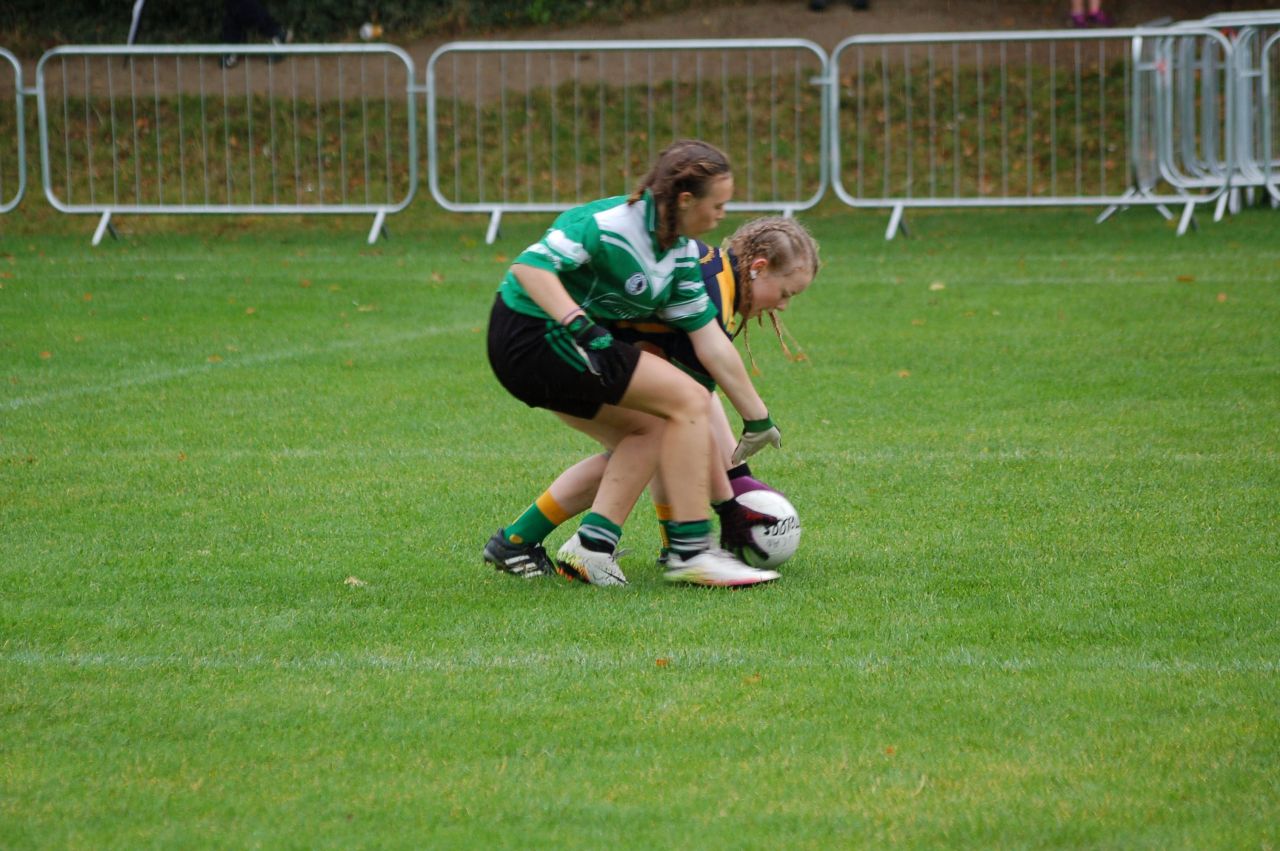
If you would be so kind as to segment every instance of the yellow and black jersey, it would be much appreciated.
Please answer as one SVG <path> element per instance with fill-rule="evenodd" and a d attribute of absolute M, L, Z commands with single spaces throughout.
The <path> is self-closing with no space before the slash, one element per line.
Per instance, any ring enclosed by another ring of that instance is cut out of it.
<path fill-rule="evenodd" d="M 715 383 L 698 359 L 688 335 L 671 326 L 655 321 L 618 321 L 608 326 L 615 337 L 668 360 L 710 389 L 715 389 Z M 717 321 L 724 332 L 731 337 L 737 322 L 736 311 L 739 294 L 732 253 L 693 240 L 698 249 L 698 265 L 706 292 L 717 311 Z"/>

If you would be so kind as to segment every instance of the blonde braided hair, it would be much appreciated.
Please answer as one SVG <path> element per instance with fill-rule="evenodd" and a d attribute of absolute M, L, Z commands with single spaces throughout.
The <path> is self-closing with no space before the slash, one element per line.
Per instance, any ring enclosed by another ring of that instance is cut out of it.
<path fill-rule="evenodd" d="M 722 248 L 732 253 L 735 263 L 734 273 L 740 293 L 736 309 L 744 318 L 738 333 L 742 333 L 753 371 L 759 374 L 750 345 L 746 316 L 751 309 L 753 298 L 752 279 L 749 273 L 751 265 L 756 259 L 764 259 L 770 268 L 782 274 L 788 274 L 797 269 L 811 270 L 811 278 L 816 277 L 821 266 L 817 243 L 805 227 L 793 219 L 780 216 L 758 218 L 746 223 L 724 242 Z M 808 361 L 807 357 L 793 336 L 787 331 L 776 311 L 768 311 L 773 328 L 785 355 L 792 361 Z M 789 338 L 795 349 L 794 353 L 785 338 Z M 762 325 L 762 315 L 756 318 Z"/>

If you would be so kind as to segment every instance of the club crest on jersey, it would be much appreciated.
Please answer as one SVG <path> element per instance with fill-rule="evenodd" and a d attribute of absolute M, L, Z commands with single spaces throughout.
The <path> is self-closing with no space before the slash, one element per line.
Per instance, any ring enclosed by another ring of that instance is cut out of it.
<path fill-rule="evenodd" d="M 624 286 L 625 290 L 628 294 L 633 296 L 638 295 L 644 291 L 647 284 L 647 277 L 642 273 L 637 272 L 627 279 Z"/>

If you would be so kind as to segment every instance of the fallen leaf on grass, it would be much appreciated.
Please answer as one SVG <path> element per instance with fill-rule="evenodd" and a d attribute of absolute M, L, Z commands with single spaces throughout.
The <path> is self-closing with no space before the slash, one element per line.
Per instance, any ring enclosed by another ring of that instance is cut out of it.
<path fill-rule="evenodd" d="M 1187 283 L 1193 282 L 1196 280 L 1195 276 L 1187 274 L 1181 274 L 1176 277 L 1176 281 Z"/>
<path fill-rule="evenodd" d="M 354 576 L 349 576 L 344 581 L 344 585 L 351 587 L 366 587 L 367 583 Z"/>
<path fill-rule="evenodd" d="M 911 371 L 903 369 L 905 370 L 901 370 L 896 374 L 901 378 L 906 378 L 911 376 Z"/>
<path fill-rule="evenodd" d="M 1228 301 L 1228 296 L 1225 292 L 1221 292 L 1217 294 L 1217 299 L 1218 303 L 1224 303 Z"/>
<path fill-rule="evenodd" d="M 670 659 L 663 657 L 656 659 L 656 666 L 665 668 L 670 666 Z"/>
<path fill-rule="evenodd" d="M 946 289 L 946 284 L 940 281 L 936 281 L 931 283 L 929 287 L 929 291 L 940 291 Z"/>
<path fill-rule="evenodd" d="M 927 782 L 927 775 L 922 774 L 919 784 L 916 789 L 913 793 L 913 796 L 918 796 L 924 789 Z"/>

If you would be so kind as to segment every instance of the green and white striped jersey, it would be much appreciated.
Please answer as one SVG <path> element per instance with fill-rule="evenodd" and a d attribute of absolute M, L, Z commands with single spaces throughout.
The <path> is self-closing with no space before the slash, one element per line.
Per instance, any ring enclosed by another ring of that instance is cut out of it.
<path fill-rule="evenodd" d="M 715 320 L 718 309 L 707 296 L 698 263 L 697 243 L 681 236 L 667 252 L 660 252 L 656 243 L 656 206 L 647 190 L 640 202 L 628 205 L 626 196 L 611 197 L 570 209 L 559 216 L 540 240 L 523 251 L 514 262 L 556 273 L 569 293 L 593 319 L 605 320 L 656 318 L 683 331 L 692 332 Z M 503 300 L 512 310 L 526 315 L 548 318 L 509 271 L 499 287 Z"/>

